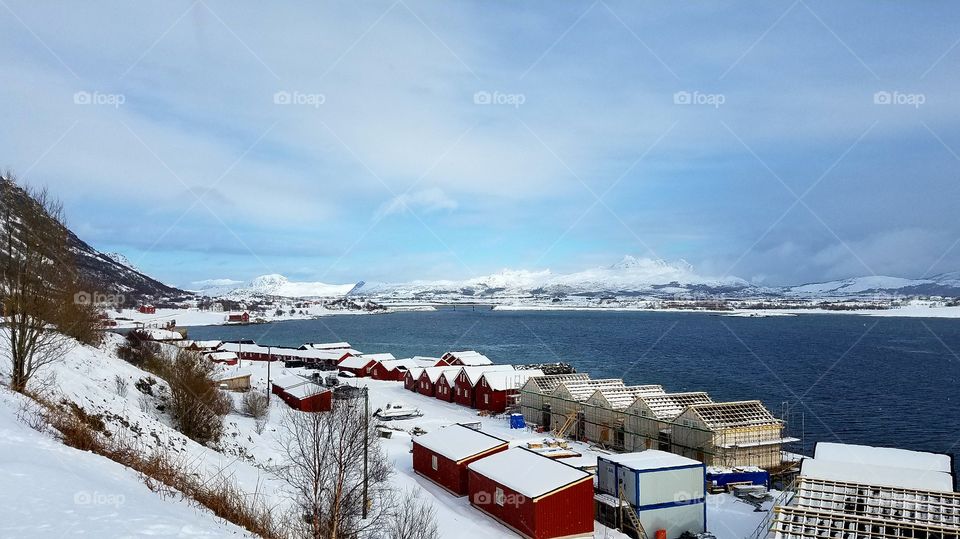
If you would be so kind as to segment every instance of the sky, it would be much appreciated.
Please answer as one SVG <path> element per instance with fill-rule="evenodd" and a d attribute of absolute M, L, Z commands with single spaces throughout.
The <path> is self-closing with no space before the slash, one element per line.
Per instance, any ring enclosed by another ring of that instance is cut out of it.
<path fill-rule="evenodd" d="M 0 165 L 28 184 L 48 186 L 64 202 L 70 228 L 99 250 L 122 253 L 151 276 L 183 288 L 207 279 L 247 280 L 265 274 L 336 283 L 468 278 L 508 268 L 565 272 L 616 263 L 625 255 L 688 262 L 703 276 L 736 276 L 767 285 L 794 284 L 863 275 L 926 276 L 960 269 L 960 121 L 960 6 L 952 2 L 905 3 L 872 1 L 642 2 L 371 1 L 262 3 L 208 0 L 155 2 L 43 2 L 0 0 L 1 111 L 7 127 L 0 132 Z"/>

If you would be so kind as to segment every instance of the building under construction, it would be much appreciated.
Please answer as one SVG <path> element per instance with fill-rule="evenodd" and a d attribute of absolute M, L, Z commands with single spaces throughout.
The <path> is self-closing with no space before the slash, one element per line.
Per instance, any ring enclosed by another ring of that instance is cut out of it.
<path fill-rule="evenodd" d="M 756 466 L 771 469 L 781 466 L 783 444 L 797 440 L 783 437 L 785 423 L 776 418 L 758 401 L 714 403 L 706 393 L 695 392 L 667 394 L 659 385 L 625 386 L 621 379 L 591 380 L 584 374 L 573 375 L 533 377 L 520 389 L 521 408 L 526 421 L 560 437 L 568 436 L 619 450 L 635 451 L 658 449 L 693 458 L 708 465 L 733 467 L 738 466 Z"/>

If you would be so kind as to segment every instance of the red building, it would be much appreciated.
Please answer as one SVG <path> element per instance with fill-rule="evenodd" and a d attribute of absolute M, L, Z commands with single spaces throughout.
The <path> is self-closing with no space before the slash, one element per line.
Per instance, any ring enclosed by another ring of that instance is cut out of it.
<path fill-rule="evenodd" d="M 425 368 L 418 378 L 417 385 L 417 390 L 420 394 L 431 397 L 436 397 L 435 386 L 442 374 L 447 371 L 457 372 L 460 367 L 432 367 L 430 368 Z"/>
<path fill-rule="evenodd" d="M 594 527 L 593 476 L 577 468 L 537 454 L 524 448 L 517 447 L 474 461 L 468 465 L 468 492 L 471 505 L 486 513 L 524 537 L 534 539 L 593 537 Z"/>
<path fill-rule="evenodd" d="M 290 407 L 303 412 L 323 412 L 332 410 L 332 391 L 328 388 L 311 383 L 306 383 L 285 390 L 281 396 Z"/>
<path fill-rule="evenodd" d="M 463 367 L 459 372 L 454 379 L 454 401 L 463 406 L 471 407 L 475 407 L 474 396 L 474 389 L 480 378 L 485 372 L 500 372 L 507 371 L 514 372 L 514 367 L 510 365 L 492 365 L 488 366 L 483 366 Z"/>
<path fill-rule="evenodd" d="M 385 360 L 376 362 L 370 371 L 370 376 L 374 379 L 378 380 L 397 381 L 403 381 L 407 372 L 417 367 L 417 363 L 411 359 L 396 359 L 394 360 Z"/>
<path fill-rule="evenodd" d="M 141 305 L 138 309 L 139 312 L 143 314 L 156 314 L 156 307 L 152 305 Z"/>
<path fill-rule="evenodd" d="M 435 398 L 447 402 L 454 402 L 454 381 L 458 371 L 452 370 L 442 373 L 435 384 Z"/>
<path fill-rule="evenodd" d="M 365 377 L 370 375 L 372 369 L 377 362 L 376 360 L 365 356 L 351 356 L 341 360 L 336 367 L 342 372 L 348 372 L 353 374 L 358 377 Z"/>
<path fill-rule="evenodd" d="M 425 369 L 421 368 L 416 368 L 408 371 L 404 376 L 403 380 L 405 389 L 416 392 L 419 390 L 419 380 L 420 376 Z"/>
<path fill-rule="evenodd" d="M 462 351 L 458 352 L 448 352 L 440 357 L 450 365 L 465 366 L 477 366 L 492 365 L 493 362 L 490 359 L 476 351 Z"/>
<path fill-rule="evenodd" d="M 309 382 L 306 378 L 296 375 L 285 375 L 287 376 L 282 376 L 271 381 L 271 389 L 272 393 L 281 397 L 284 398 L 285 392 L 290 389 Z"/>
<path fill-rule="evenodd" d="M 455 424 L 418 437 L 413 439 L 413 467 L 415 471 L 458 496 L 466 495 L 468 491 L 467 466 L 471 463 L 507 449 L 509 444 L 501 439 L 459 424 Z"/>
<path fill-rule="evenodd" d="M 245 323 L 243 324 L 249 323 L 250 317 L 248 312 L 244 312 L 240 314 L 228 314 L 227 322 L 234 323 Z"/>
<path fill-rule="evenodd" d="M 545 375 L 540 369 L 529 369 L 514 371 L 497 371 L 485 372 L 474 387 L 474 398 L 475 408 L 496 413 L 503 413 L 512 401 L 518 398 L 520 388 L 531 377 Z"/>

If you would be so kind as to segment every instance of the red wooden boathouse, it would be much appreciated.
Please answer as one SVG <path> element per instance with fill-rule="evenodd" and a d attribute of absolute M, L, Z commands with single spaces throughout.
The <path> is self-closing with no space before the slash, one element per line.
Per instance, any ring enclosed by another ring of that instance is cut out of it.
<path fill-rule="evenodd" d="M 413 466 L 415 471 L 458 496 L 466 495 L 468 491 L 467 466 L 471 463 L 507 449 L 509 444 L 501 439 L 459 424 L 455 424 L 415 438 L 413 442 Z"/>

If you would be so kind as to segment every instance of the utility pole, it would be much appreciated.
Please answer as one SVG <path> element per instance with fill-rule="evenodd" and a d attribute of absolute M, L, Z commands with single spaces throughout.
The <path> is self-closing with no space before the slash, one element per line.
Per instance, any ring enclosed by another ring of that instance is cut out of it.
<path fill-rule="evenodd" d="M 242 342 L 238 341 L 238 367 L 242 367 Z"/>
<path fill-rule="evenodd" d="M 268 346 L 268 359 L 267 388 L 267 392 L 266 390 L 267 395 L 268 405 L 269 407 L 271 392 L 272 394 L 271 385 L 271 374 L 272 352 L 272 347 Z"/>
<path fill-rule="evenodd" d="M 368 438 L 369 434 L 369 413 L 368 388 L 364 386 L 364 452 L 363 475 L 363 496 L 362 519 L 367 519 L 368 501 L 368 460 L 369 442 Z"/>

